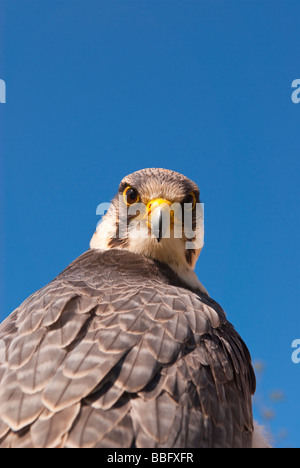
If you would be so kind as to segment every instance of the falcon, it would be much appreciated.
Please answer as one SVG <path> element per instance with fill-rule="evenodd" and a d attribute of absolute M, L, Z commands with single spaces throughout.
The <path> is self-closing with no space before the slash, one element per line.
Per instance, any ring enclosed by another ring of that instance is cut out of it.
<path fill-rule="evenodd" d="M 103 448 L 180 448 L 253 447 L 255 439 L 251 398 L 255 390 L 255 378 L 248 349 L 218 303 L 212 299 L 197 278 L 194 268 L 203 244 L 203 226 L 198 185 L 175 171 L 153 168 L 138 171 L 125 177 L 91 240 L 90 249 L 74 261 L 50 283 L 26 299 L 0 326 L 0 448 Z M 188 217 L 191 221 L 189 228 L 184 229 Z"/>

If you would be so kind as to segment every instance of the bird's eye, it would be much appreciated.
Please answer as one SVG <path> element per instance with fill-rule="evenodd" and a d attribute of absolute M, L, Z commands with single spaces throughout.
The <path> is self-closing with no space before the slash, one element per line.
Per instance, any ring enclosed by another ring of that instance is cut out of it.
<path fill-rule="evenodd" d="M 129 186 L 123 191 L 123 196 L 124 200 L 127 205 L 131 205 L 139 201 L 139 196 L 137 191 L 133 188 Z"/>
<path fill-rule="evenodd" d="M 192 209 L 194 209 L 197 201 L 196 196 L 194 193 L 195 192 L 191 192 L 184 198 L 183 203 L 184 204 L 190 204 L 192 205 Z"/>

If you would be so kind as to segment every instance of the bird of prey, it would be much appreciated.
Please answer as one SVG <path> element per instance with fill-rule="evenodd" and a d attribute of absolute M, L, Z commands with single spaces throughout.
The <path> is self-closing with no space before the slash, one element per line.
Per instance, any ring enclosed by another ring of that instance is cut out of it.
<path fill-rule="evenodd" d="M 0 447 L 19 448 L 101 447 L 120 448 L 181 448 L 252 447 L 254 438 L 251 397 L 255 389 L 255 378 L 248 349 L 218 303 L 212 299 L 196 277 L 194 268 L 203 243 L 203 223 L 197 223 L 197 208 L 200 203 L 198 185 L 175 171 L 153 168 L 136 171 L 122 180 L 117 193 L 91 240 L 90 249 L 74 261 L 50 283 L 29 297 L 0 325 Z M 188 205 L 192 221 L 192 230 L 184 230 L 185 216 L 172 209 L 173 204 L 182 208 Z M 169 208 L 169 235 L 162 219 Z"/>

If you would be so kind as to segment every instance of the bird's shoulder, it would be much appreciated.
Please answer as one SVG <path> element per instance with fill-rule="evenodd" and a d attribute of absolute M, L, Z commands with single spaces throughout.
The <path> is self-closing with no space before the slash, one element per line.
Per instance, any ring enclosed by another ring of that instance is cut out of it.
<path fill-rule="evenodd" d="M 137 436 L 137 445 L 158 444 L 174 444 L 181 431 L 183 412 L 190 408 L 185 418 L 207 418 L 213 426 L 222 420 L 220 408 L 225 407 L 231 393 L 234 398 L 229 416 L 239 418 L 234 427 L 251 432 L 252 418 L 250 399 L 255 383 L 248 350 L 219 305 L 207 296 L 187 289 L 173 271 L 167 266 L 132 253 L 116 250 L 102 252 L 91 250 L 80 256 L 50 283 L 27 299 L 0 327 L 0 436 L 6 440 L 24 432 L 33 446 L 55 446 L 63 441 L 69 446 L 104 446 L 112 441 L 128 447 Z M 93 430 L 95 424 L 106 432 Z M 245 408 L 241 409 L 242 401 L 246 402 Z M 176 420 L 176 431 L 171 425 Z M 91 426 L 87 429 L 87 417 Z"/>

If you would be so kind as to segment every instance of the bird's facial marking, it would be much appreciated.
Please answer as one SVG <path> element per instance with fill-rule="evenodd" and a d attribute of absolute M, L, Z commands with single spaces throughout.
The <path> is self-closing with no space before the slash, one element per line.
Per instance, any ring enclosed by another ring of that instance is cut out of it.
<path fill-rule="evenodd" d="M 186 207 L 193 210 L 195 207 L 197 202 L 197 198 L 196 194 L 192 191 L 182 200 L 182 204 L 183 208 L 186 204 L 188 206 Z M 198 202 L 199 200 L 199 195 L 198 197 Z"/>
<path fill-rule="evenodd" d="M 196 240 L 197 220 L 196 209 L 200 201 L 198 188 L 190 179 L 178 180 L 174 176 L 170 180 L 161 180 L 157 177 L 133 180 L 133 175 L 125 177 L 119 187 L 119 191 L 113 201 L 113 205 L 115 209 L 115 216 L 116 226 L 114 238 L 107 243 L 109 247 L 127 248 L 129 244 L 135 243 L 138 238 L 146 242 L 147 238 L 156 238 L 159 244 L 163 237 L 167 240 L 178 238 L 184 241 L 192 242 Z M 127 237 L 128 242 L 124 242 Z"/>
<path fill-rule="evenodd" d="M 125 249 L 165 263 L 175 270 L 189 284 L 193 284 L 197 288 L 198 281 L 193 270 L 203 245 L 203 212 L 199 197 L 199 189 L 195 183 L 181 174 L 163 169 L 145 169 L 134 173 L 127 176 L 121 181 L 118 192 L 111 203 L 111 207 L 101 221 L 91 242 L 91 248 L 111 249 L 109 248 Z"/>
<path fill-rule="evenodd" d="M 193 258 L 196 253 L 195 249 L 186 249 L 185 254 L 186 260 L 189 266 L 192 266 L 193 264 Z"/>

